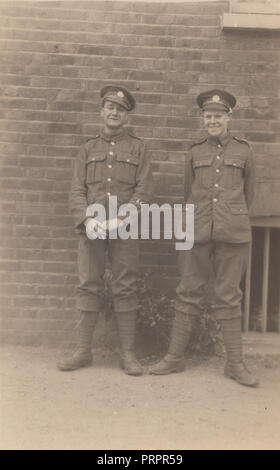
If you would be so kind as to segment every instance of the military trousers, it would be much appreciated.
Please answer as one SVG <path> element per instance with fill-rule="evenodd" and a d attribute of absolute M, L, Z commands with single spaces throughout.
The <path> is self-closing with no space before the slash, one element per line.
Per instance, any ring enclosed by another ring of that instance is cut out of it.
<path fill-rule="evenodd" d="M 223 320 L 241 317 L 241 310 L 242 292 L 240 285 L 243 276 L 247 268 L 249 253 L 249 243 L 234 244 L 215 241 L 210 241 L 206 243 L 196 244 L 190 251 L 183 251 L 179 253 L 179 268 L 181 276 L 180 282 L 176 290 L 177 296 L 175 303 L 175 309 L 188 315 L 199 315 L 203 306 L 206 302 L 206 293 L 210 300 L 210 307 L 218 320 Z"/>
<path fill-rule="evenodd" d="M 139 265 L 139 244 L 138 240 L 129 239 L 127 240 L 118 239 L 114 240 L 100 240 L 102 239 L 91 240 L 87 238 L 86 234 L 79 235 L 78 260 L 78 272 L 80 281 L 77 290 L 77 308 L 81 310 L 94 311 L 98 312 L 102 309 L 104 297 L 104 278 L 107 256 L 110 263 L 110 267 L 112 272 L 112 278 L 110 284 L 112 290 L 114 307 L 115 312 L 126 312 L 134 310 L 138 308 L 137 289 L 137 281 Z"/>

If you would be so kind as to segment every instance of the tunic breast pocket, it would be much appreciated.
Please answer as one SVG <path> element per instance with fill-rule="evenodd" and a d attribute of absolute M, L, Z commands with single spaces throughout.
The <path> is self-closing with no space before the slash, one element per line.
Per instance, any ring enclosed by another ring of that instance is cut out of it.
<path fill-rule="evenodd" d="M 116 160 L 116 178 L 118 181 L 133 184 L 137 183 L 136 182 L 136 174 L 137 168 L 139 164 L 139 158 L 135 155 L 130 154 L 132 153 L 122 153 L 121 155 L 117 155 Z"/>
<path fill-rule="evenodd" d="M 224 173 L 225 177 L 224 181 L 225 183 L 225 187 L 230 187 L 235 188 L 239 187 L 242 183 L 243 179 L 243 174 L 245 165 L 245 161 L 239 158 L 233 158 L 225 158 L 224 161 Z"/>
<path fill-rule="evenodd" d="M 207 188 L 211 185 L 212 177 L 212 169 L 213 157 L 211 157 L 206 159 L 193 161 L 193 167 L 195 175 L 195 180 L 198 185 Z"/>
<path fill-rule="evenodd" d="M 104 176 L 104 164 L 105 158 L 106 158 L 104 153 L 92 153 L 89 157 L 88 161 L 87 162 L 87 168 L 86 183 L 88 184 L 92 184 L 97 183 L 103 180 Z"/>

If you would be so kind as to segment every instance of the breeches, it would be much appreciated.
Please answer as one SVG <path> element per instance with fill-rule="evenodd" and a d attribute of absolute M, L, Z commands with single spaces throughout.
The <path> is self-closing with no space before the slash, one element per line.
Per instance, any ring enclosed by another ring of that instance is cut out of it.
<path fill-rule="evenodd" d="M 139 247 L 138 240 L 129 239 L 127 240 L 118 239 L 114 240 L 89 240 L 86 235 L 82 234 L 79 238 L 78 259 L 78 271 L 80 282 L 77 291 L 77 306 L 79 310 L 96 311 L 100 311 L 103 301 L 105 284 L 104 279 L 106 264 L 106 256 L 108 256 L 112 272 L 112 277 L 110 284 L 112 291 L 115 312 L 125 312 L 134 310 L 138 307 L 137 292 L 137 280 L 139 264 Z"/>
<path fill-rule="evenodd" d="M 176 310 L 180 311 L 189 315 L 196 315 L 200 313 L 202 305 L 205 304 L 205 295 L 207 291 L 207 287 L 211 287 L 210 291 L 211 305 L 217 319 L 221 320 L 241 317 L 241 309 L 242 291 L 240 287 L 240 283 L 248 265 L 249 243 L 235 244 L 211 241 L 209 242 L 195 245 L 192 250 L 186 251 L 182 251 L 179 255 L 179 267 L 181 276 L 181 280 L 176 290 L 177 294 L 175 305 Z"/>

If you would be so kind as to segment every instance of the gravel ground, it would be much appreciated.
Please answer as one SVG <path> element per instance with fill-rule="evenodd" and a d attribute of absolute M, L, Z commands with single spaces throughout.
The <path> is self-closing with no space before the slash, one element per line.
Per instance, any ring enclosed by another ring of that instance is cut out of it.
<path fill-rule="evenodd" d="M 249 359 L 248 364 L 261 380 L 261 388 L 253 389 L 243 387 L 223 376 L 223 358 L 186 359 L 187 368 L 183 373 L 160 377 L 145 375 L 141 377 L 129 377 L 119 369 L 117 359 L 110 353 L 97 353 L 93 366 L 73 372 L 61 372 L 56 369 L 57 351 L 37 348 L 2 346 L 0 350 L 1 356 L 0 372 L 1 388 L 1 420 L 0 449 L 26 450 L 83 449 L 139 449 L 160 450 L 185 449 L 280 449 L 280 368 L 277 360 L 260 358 Z"/>

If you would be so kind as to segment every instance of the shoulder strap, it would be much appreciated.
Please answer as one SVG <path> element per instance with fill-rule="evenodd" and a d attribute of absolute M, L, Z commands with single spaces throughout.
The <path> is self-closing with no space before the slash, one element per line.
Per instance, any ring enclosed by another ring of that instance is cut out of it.
<path fill-rule="evenodd" d="M 194 147 L 202 144 L 206 142 L 207 140 L 207 138 L 204 138 L 203 140 L 196 142 L 195 142 L 190 145 L 190 149 Z"/>
<path fill-rule="evenodd" d="M 248 145 L 249 146 L 250 146 L 249 142 L 247 140 L 239 138 L 240 137 L 233 136 L 233 140 L 234 138 L 237 142 Z"/>

